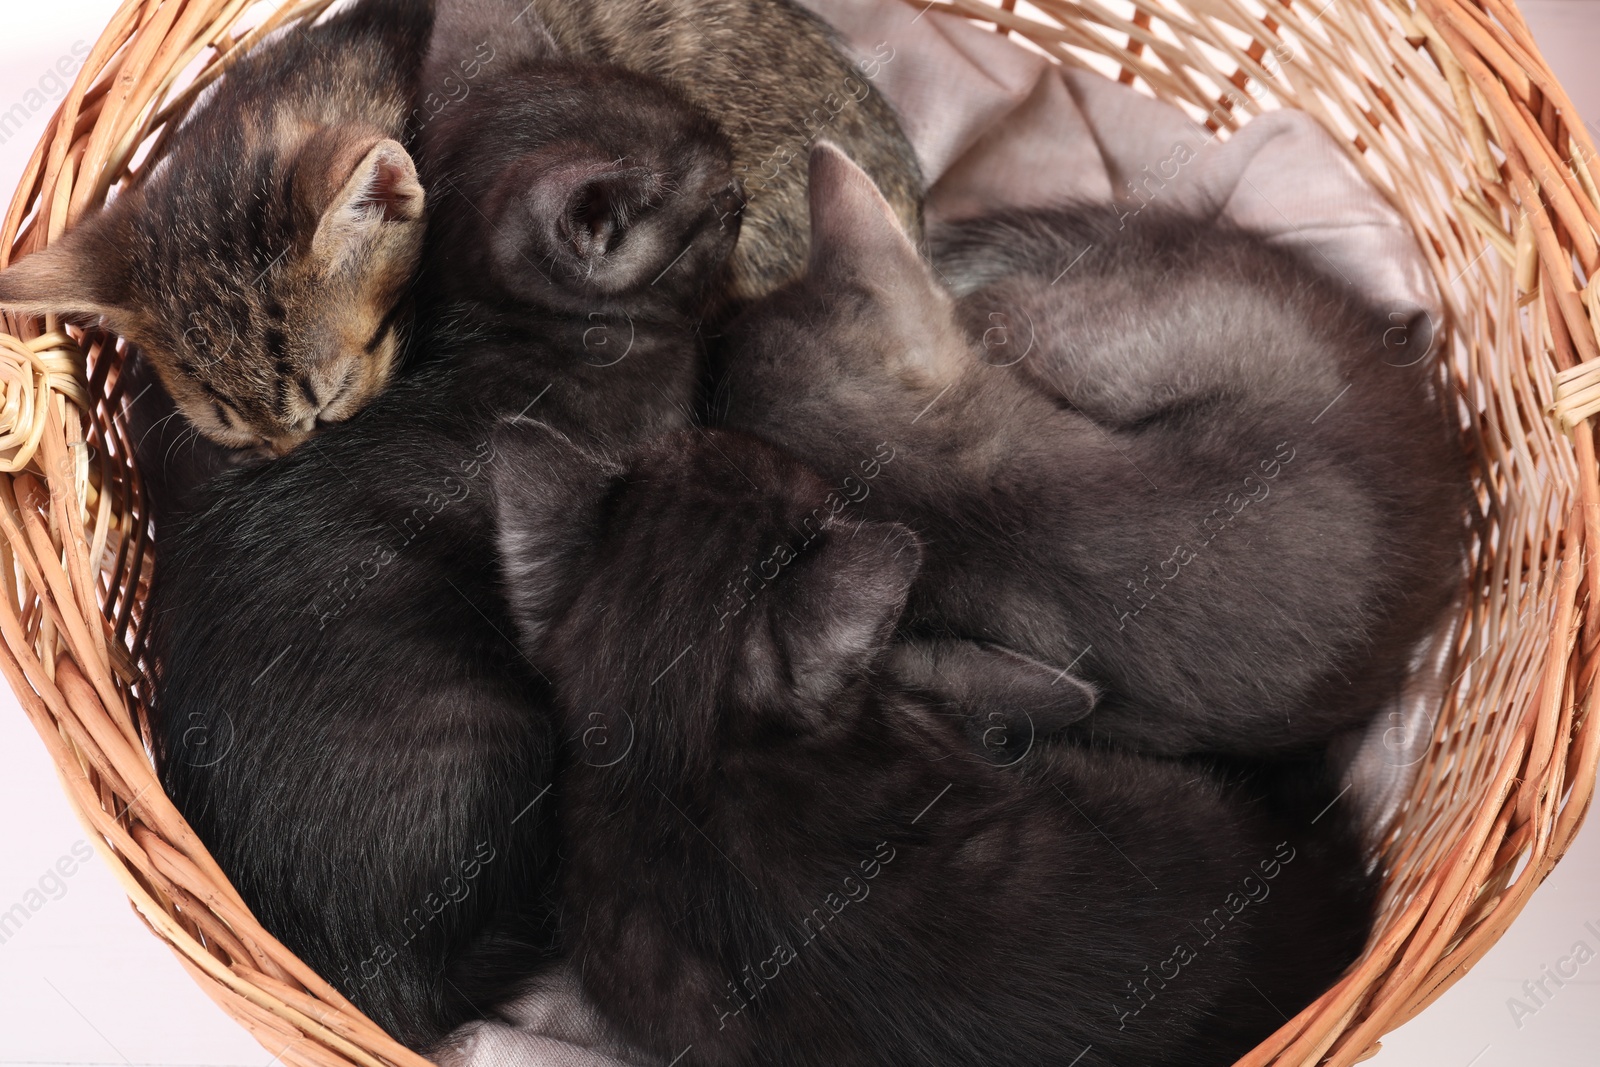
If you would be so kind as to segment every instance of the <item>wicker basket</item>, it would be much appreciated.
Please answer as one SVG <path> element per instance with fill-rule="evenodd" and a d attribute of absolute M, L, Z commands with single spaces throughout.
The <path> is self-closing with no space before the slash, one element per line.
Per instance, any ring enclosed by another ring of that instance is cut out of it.
<path fill-rule="evenodd" d="M 960 0 L 906 8 L 951 10 L 1024 37 L 1064 64 L 1095 67 L 1226 129 L 1245 111 L 1295 106 L 1318 118 L 1414 227 L 1454 322 L 1448 355 L 1477 464 L 1479 518 L 1471 601 L 1460 624 L 1450 687 L 1413 789 L 1383 839 L 1383 913 L 1363 959 L 1338 983 L 1240 1064 L 1352 1064 L 1372 1053 L 1380 1036 L 1420 1012 L 1494 944 L 1568 847 L 1591 801 L 1600 739 L 1593 720 L 1600 583 L 1600 483 L 1589 416 L 1600 410 L 1600 288 L 1583 284 L 1600 263 L 1600 196 L 1594 145 L 1510 0 L 1343 0 L 1302 7 L 1289 0 L 1038 0 L 1032 14 Z M 215 1000 L 287 1065 L 421 1064 L 264 931 L 161 790 L 146 753 L 137 655 L 151 533 L 120 415 L 126 403 L 116 338 L 8 318 L 0 335 L 0 582 L 0 666 L 52 754 L 71 802 L 140 915 Z M 319 14 L 331 0 L 287 4 L 264 19 L 253 0 L 126 0 L 95 47 L 32 158 L 0 232 L 0 264 L 45 244 L 160 153 L 173 119 L 241 47 L 285 20 Z"/>

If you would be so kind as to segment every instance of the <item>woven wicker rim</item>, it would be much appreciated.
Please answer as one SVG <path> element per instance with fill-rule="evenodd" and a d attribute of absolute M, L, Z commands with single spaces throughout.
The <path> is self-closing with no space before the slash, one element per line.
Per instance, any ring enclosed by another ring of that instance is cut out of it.
<path fill-rule="evenodd" d="M 1600 209 L 1594 145 L 1511 0 L 1350 0 L 1307 9 L 1287 0 L 1041 0 L 1026 14 L 973 0 L 908 1 L 907 20 L 931 8 L 994 24 L 1069 66 L 1089 67 L 1179 106 L 1225 136 L 1245 114 L 1291 106 L 1316 117 L 1415 230 L 1453 321 L 1448 361 L 1479 484 L 1472 590 L 1458 627 L 1450 686 L 1412 791 L 1383 839 L 1384 910 L 1364 956 L 1336 985 L 1241 1061 L 1240 1065 L 1352 1064 L 1374 1053 L 1378 1038 L 1429 1005 L 1495 943 L 1568 847 L 1592 799 L 1600 737 L 1593 725 L 1600 551 L 1600 489 L 1590 417 L 1600 410 L 1600 290 L 1585 284 L 1600 263 Z M 210 995 L 287 1065 L 422 1065 L 425 1061 L 384 1034 L 263 930 L 162 791 L 149 762 L 137 664 L 151 532 L 123 426 L 122 347 L 114 336 L 6 317 L 0 348 L 0 667 L 49 749 L 71 804 L 141 917 Z M 46 244 L 159 153 L 176 117 L 239 50 L 288 20 L 318 16 L 331 0 L 290 3 L 258 20 L 254 0 L 126 0 L 96 44 L 33 154 L 0 231 L 0 265 Z"/>

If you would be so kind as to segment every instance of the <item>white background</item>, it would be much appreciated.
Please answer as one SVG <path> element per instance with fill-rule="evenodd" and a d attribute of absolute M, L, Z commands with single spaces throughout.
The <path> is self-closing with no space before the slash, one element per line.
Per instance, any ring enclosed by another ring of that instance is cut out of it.
<path fill-rule="evenodd" d="M 37 1064 L 267 1067 L 273 1058 L 216 1008 L 132 912 L 120 888 L 95 858 L 58 882 L 46 878 L 43 906 L 0 947 L 0 1065 Z M 1583 941 L 1600 954 L 1600 938 L 1585 928 L 1587 922 L 1600 931 L 1600 830 L 1586 827 L 1569 856 L 1536 895 L 1511 932 L 1468 975 L 1422 1016 L 1385 1039 L 1377 1067 L 1594 1067 L 1600 1060 L 1600 955 L 1552 995 L 1532 1014 L 1515 1021 L 1506 1001 Z M 0 913 L 28 896 L 85 835 L 68 809 L 42 745 L 10 693 L 0 685 L 0 810 L 6 817 L 0 833 Z M 117 6 L 117 0 L 4 0 L 0 57 L 0 112 L 40 87 L 40 78 L 80 40 L 91 44 Z M 1581 113 L 1600 118 L 1600 0 L 1531 0 L 1521 6 Z M 52 99 L 0 147 L 0 196 L 13 189 L 55 103 Z"/>

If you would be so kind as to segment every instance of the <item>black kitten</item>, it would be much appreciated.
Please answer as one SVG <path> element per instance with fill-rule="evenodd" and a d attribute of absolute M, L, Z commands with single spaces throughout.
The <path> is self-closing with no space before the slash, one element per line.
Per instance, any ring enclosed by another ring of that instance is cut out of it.
<path fill-rule="evenodd" d="M 1260 754 L 1311 746 L 1368 717 L 1404 674 L 1412 645 L 1429 629 L 1460 583 L 1467 493 L 1463 460 L 1444 423 L 1425 344 L 1414 325 L 1392 323 L 1282 248 L 1210 221 L 1143 214 L 1123 226 L 1114 208 L 1068 207 L 960 224 L 935 238 L 936 261 L 964 295 L 953 301 L 903 234 L 864 173 L 827 147 L 812 155 L 812 260 L 807 278 L 754 309 L 731 330 L 723 406 L 729 425 L 759 433 L 859 489 L 863 515 L 911 524 L 927 548 L 905 622 L 910 630 L 997 643 L 1082 675 L 1103 690 L 1099 705 L 1074 730 L 1154 752 Z"/>
<path fill-rule="evenodd" d="M 969 738 L 939 710 L 939 698 L 883 673 L 891 636 L 918 575 L 921 548 L 906 527 L 834 517 L 808 533 L 807 522 L 830 492 L 814 474 L 754 438 L 717 432 L 675 433 L 648 444 L 626 468 L 578 456 L 557 434 L 524 424 L 497 437 L 501 538 L 512 607 L 525 647 L 556 686 L 569 753 L 559 775 L 564 907 L 561 936 L 592 1000 L 629 1039 L 666 1062 L 711 1065 L 1227 1065 L 1320 993 L 1361 950 L 1374 897 L 1352 834 L 1329 788 L 1296 798 L 1268 783 L 1133 754 L 1042 744 L 1009 769 L 975 756 Z M 736 613 L 719 610 L 718 597 L 748 569 L 765 569 L 770 578 Z M 557 490 L 542 471 L 566 472 Z"/>
<path fill-rule="evenodd" d="M 619 71 L 553 64 L 529 68 L 438 118 L 425 132 L 424 157 L 447 169 L 454 192 L 436 198 L 428 240 L 439 253 L 423 286 L 440 301 L 422 344 L 428 359 L 360 414 L 279 461 L 219 476 L 163 539 L 150 612 L 160 767 L 166 789 L 268 928 L 400 1040 L 421 1048 L 491 1007 L 549 956 L 551 727 L 546 684 L 512 644 L 493 544 L 492 433 L 498 422 L 534 413 L 593 446 L 684 424 L 702 367 L 693 313 L 736 241 L 737 220 L 719 206 L 733 180 L 728 146 L 712 122 L 659 83 Z M 615 207 L 608 248 L 587 247 L 587 269 L 543 271 L 573 218 L 598 217 Z"/>

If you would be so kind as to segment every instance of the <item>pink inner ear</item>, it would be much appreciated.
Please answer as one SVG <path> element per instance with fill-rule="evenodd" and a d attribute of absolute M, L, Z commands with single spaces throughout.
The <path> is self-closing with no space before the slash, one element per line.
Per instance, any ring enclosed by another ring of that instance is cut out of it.
<path fill-rule="evenodd" d="M 416 218 L 415 194 L 411 187 L 414 183 L 408 168 L 395 160 L 380 158 L 377 162 L 371 181 L 356 205 L 358 209 L 375 208 L 381 210 L 383 222 L 407 221 Z"/>
<path fill-rule="evenodd" d="M 819 257 L 832 253 L 858 265 L 866 263 L 869 250 L 893 257 L 876 265 L 903 264 L 919 256 L 894 211 L 870 176 L 831 142 L 819 141 L 811 152 L 809 163 L 810 204 L 813 266 L 819 264 Z"/>

